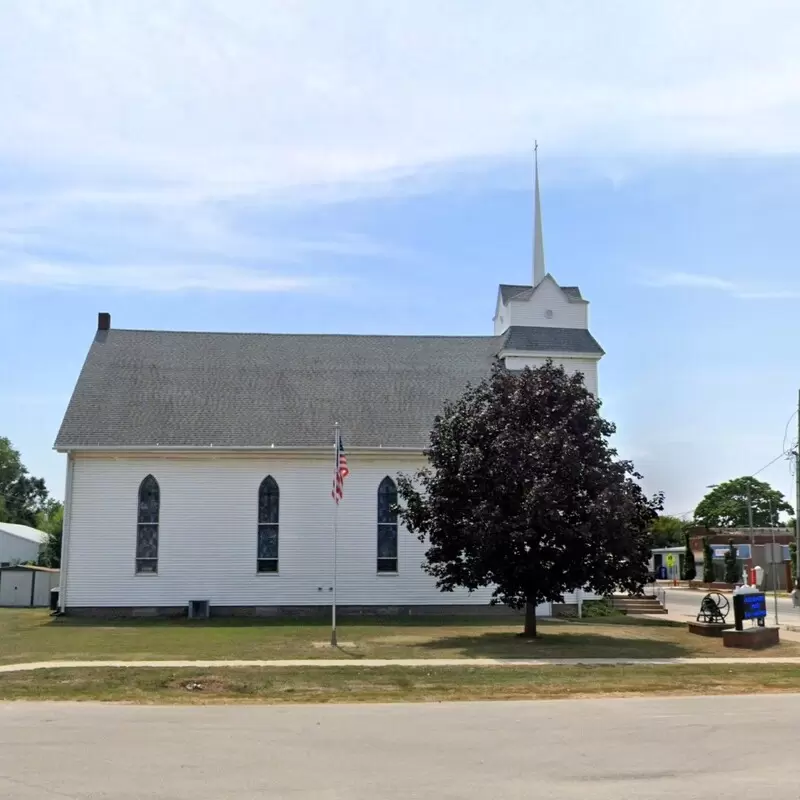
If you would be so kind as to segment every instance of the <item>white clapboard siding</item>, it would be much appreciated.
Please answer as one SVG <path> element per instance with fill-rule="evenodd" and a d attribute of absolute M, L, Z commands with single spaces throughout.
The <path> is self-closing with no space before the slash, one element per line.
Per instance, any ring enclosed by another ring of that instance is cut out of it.
<path fill-rule="evenodd" d="M 185 605 L 191 599 L 209 599 L 213 606 L 264 606 L 327 605 L 331 602 L 333 543 L 332 459 L 257 456 L 227 457 L 150 456 L 76 457 L 74 464 L 66 594 L 66 607 L 141 607 Z M 399 574 L 377 574 L 377 486 L 387 474 L 394 478 L 399 471 L 412 472 L 421 462 L 412 458 L 376 458 L 349 454 L 350 475 L 346 480 L 338 517 L 337 600 L 342 605 L 488 604 L 492 591 L 441 593 L 421 567 L 426 546 L 402 528 L 399 533 Z M 161 494 L 158 575 L 136 575 L 134 570 L 138 486 L 148 473 L 158 480 Z M 278 482 L 280 497 L 279 574 L 258 574 L 256 570 L 257 495 L 260 482 L 269 474 Z"/>
<path fill-rule="evenodd" d="M 510 300 L 505 313 L 502 314 L 505 322 L 504 329 L 511 325 L 520 326 L 588 329 L 588 304 L 569 301 L 559 287 L 551 280 L 545 280 L 539 285 L 534 293 L 526 300 Z M 549 316 L 548 311 L 552 312 Z"/>

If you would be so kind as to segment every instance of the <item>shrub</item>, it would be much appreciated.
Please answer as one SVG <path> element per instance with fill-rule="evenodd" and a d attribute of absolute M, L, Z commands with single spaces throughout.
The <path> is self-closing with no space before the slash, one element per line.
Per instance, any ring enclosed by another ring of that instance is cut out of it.
<path fill-rule="evenodd" d="M 695 579 L 697 573 L 695 560 L 693 552 L 690 546 L 690 537 L 688 532 L 684 533 L 685 541 L 685 552 L 682 567 L 681 579 L 683 580 L 690 581 Z"/>
<path fill-rule="evenodd" d="M 733 584 L 739 582 L 741 577 L 741 573 L 737 559 L 736 549 L 732 540 L 729 540 L 729 546 L 724 556 L 724 579 L 726 583 Z"/>
<path fill-rule="evenodd" d="M 605 598 L 598 600 L 584 601 L 582 608 L 583 618 L 593 618 L 617 616 L 623 616 L 622 612 L 618 609 L 614 607 L 610 599 Z"/>
<path fill-rule="evenodd" d="M 703 537 L 703 582 L 708 584 L 714 582 L 715 578 L 713 564 L 713 553 L 707 537 Z"/>

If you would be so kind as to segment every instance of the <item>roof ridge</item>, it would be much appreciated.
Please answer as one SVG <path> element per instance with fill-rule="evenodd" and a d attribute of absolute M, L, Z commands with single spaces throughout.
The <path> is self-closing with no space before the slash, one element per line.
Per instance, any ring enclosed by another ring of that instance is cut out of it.
<path fill-rule="evenodd" d="M 484 340 L 499 338 L 494 334 L 466 334 L 462 335 L 444 334 L 386 334 L 334 333 L 304 333 L 233 331 L 193 331 L 181 330 L 112 328 L 106 333 L 146 333 L 184 335 L 242 336 L 300 337 L 350 338 L 419 339 Z"/>

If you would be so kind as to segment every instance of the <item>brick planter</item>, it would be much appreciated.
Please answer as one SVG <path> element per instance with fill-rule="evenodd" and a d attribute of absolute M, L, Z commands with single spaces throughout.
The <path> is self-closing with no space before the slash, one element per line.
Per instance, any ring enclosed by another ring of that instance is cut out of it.
<path fill-rule="evenodd" d="M 749 649 L 758 650 L 778 645 L 779 643 L 779 629 L 776 627 L 752 627 L 741 631 L 733 630 L 727 630 L 722 633 L 724 647 Z"/>
<path fill-rule="evenodd" d="M 725 630 L 733 629 L 735 625 L 727 623 L 716 623 L 698 622 L 694 621 L 687 623 L 689 632 L 693 634 L 708 637 L 721 638 Z"/>

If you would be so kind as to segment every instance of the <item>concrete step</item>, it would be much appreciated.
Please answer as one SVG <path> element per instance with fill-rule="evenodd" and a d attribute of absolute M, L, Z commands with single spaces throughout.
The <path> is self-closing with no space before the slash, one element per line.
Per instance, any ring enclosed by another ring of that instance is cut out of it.
<path fill-rule="evenodd" d="M 647 607 L 645 608 L 618 608 L 617 610 L 627 615 L 652 615 L 667 614 L 668 610 L 662 607 L 654 608 Z"/>
<path fill-rule="evenodd" d="M 662 604 L 655 600 L 613 600 L 614 606 L 659 606 Z"/>
<path fill-rule="evenodd" d="M 612 598 L 612 604 L 616 609 L 625 613 L 636 614 L 664 614 L 668 612 L 657 599 L 652 597 L 638 597 L 616 596 Z"/>
<path fill-rule="evenodd" d="M 657 599 L 641 599 L 635 598 L 631 599 L 625 598 L 614 598 L 612 601 L 614 605 L 643 606 L 662 605 Z"/>

